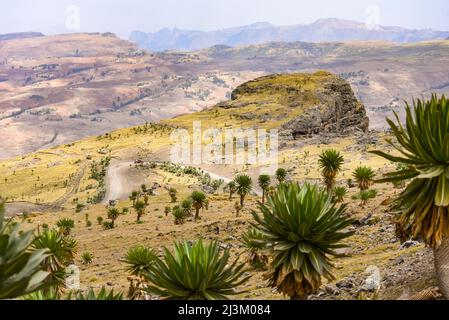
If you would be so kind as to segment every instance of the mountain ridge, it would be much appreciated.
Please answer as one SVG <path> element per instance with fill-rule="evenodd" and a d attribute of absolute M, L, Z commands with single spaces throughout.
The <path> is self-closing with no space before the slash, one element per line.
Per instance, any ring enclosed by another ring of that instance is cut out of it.
<path fill-rule="evenodd" d="M 238 46 L 260 44 L 270 42 L 295 42 L 299 41 L 306 42 L 359 41 L 381 40 L 402 43 L 408 43 L 449 38 L 449 31 L 436 31 L 429 29 L 409 29 L 393 26 L 368 26 L 367 24 L 353 21 L 330 18 L 331 19 L 321 19 L 309 24 L 302 24 L 278 26 L 265 22 L 259 22 L 244 26 L 209 31 L 187 30 L 176 28 L 165 28 L 153 33 L 147 33 L 140 31 L 133 31 L 128 39 L 144 49 L 155 51 L 175 50 L 188 51 L 200 50 L 217 45 Z"/>

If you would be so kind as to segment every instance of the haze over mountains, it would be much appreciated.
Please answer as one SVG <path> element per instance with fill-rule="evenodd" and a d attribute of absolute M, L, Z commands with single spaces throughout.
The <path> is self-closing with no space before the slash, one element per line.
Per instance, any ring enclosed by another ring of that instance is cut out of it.
<path fill-rule="evenodd" d="M 193 51 L 219 45 L 235 46 L 261 44 L 271 42 L 323 42 L 346 41 L 360 41 L 381 40 L 402 43 L 408 43 L 441 39 L 448 39 L 449 31 L 435 31 L 430 29 L 412 30 L 399 27 L 375 26 L 369 26 L 365 23 L 336 19 L 322 19 L 310 24 L 286 26 L 277 26 L 264 22 L 256 23 L 251 25 L 212 31 L 196 31 L 166 28 L 154 33 L 147 33 L 140 31 L 131 32 L 130 40 L 145 49 L 153 51 L 176 50 Z"/>

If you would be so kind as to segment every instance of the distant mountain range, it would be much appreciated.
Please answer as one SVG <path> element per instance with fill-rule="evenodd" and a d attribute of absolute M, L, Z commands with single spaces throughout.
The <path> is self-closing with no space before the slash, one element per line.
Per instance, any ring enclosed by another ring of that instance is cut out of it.
<path fill-rule="evenodd" d="M 298 41 L 311 42 L 356 41 L 382 40 L 402 43 L 406 43 L 449 38 L 449 31 L 435 31 L 430 29 L 416 30 L 411 30 L 399 27 L 392 27 L 378 26 L 371 28 L 363 23 L 337 19 L 322 19 L 310 24 L 286 26 L 277 26 L 263 22 L 245 26 L 213 31 L 195 31 L 165 28 L 155 33 L 147 33 L 139 31 L 133 31 L 130 37 L 131 41 L 137 44 L 142 48 L 153 51 L 178 50 L 193 51 L 219 45 L 235 46 L 259 44 L 270 42 L 294 42 Z"/>

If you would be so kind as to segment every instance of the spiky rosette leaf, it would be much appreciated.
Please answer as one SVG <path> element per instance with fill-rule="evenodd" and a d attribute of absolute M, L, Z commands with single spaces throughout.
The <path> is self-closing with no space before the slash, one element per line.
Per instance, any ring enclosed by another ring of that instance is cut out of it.
<path fill-rule="evenodd" d="M 141 246 L 137 246 L 130 249 L 127 253 L 123 261 L 128 265 L 127 270 L 130 274 L 136 276 L 141 277 L 145 277 L 145 274 L 149 272 L 151 264 L 154 262 L 156 255 L 152 249 L 145 247 Z"/>
<path fill-rule="evenodd" d="M 405 165 L 399 170 L 388 174 L 377 182 L 391 182 L 396 183 L 413 179 L 396 200 L 396 208 L 398 212 L 397 227 L 398 234 L 402 240 L 407 240 L 411 237 L 415 238 L 420 237 L 432 248 L 436 248 L 440 246 L 444 237 L 449 236 L 449 108 L 449 102 L 443 95 L 440 99 L 435 95 L 428 101 L 415 100 L 412 107 L 406 104 L 406 127 L 402 125 L 397 114 L 395 112 L 396 123 L 389 119 L 387 120 L 395 137 L 395 141 L 388 140 L 389 144 L 397 150 L 399 155 L 378 151 L 371 152 L 395 163 L 401 163 Z"/>
<path fill-rule="evenodd" d="M 43 269 L 51 273 L 53 279 L 59 283 L 63 283 L 65 276 L 65 268 L 74 261 L 75 255 L 77 251 L 77 241 L 72 238 L 64 236 L 56 230 L 46 230 L 37 236 L 33 243 L 33 248 L 40 250 L 45 248 L 48 252 L 48 255 L 41 264 Z"/>
<path fill-rule="evenodd" d="M 243 233 L 241 242 L 246 249 L 249 254 L 249 262 L 253 267 L 257 268 L 261 268 L 265 267 L 268 263 L 268 258 L 263 252 L 265 248 L 266 242 L 262 233 L 260 233 L 256 228 L 250 228 L 244 233 Z"/>
<path fill-rule="evenodd" d="M 244 234 L 243 232 L 241 243 L 249 250 L 255 250 L 253 251 L 261 250 L 265 249 L 265 246 L 266 242 L 262 233 L 258 231 L 258 230 L 254 228 L 249 228 Z"/>
<path fill-rule="evenodd" d="M 216 241 L 206 245 L 200 240 L 191 244 L 187 242 L 179 243 L 175 243 L 173 254 L 165 247 L 163 260 L 156 258 L 150 269 L 146 277 L 149 282 L 147 291 L 164 299 L 179 300 L 221 300 L 240 293 L 235 288 L 247 281 L 250 278 L 244 276 L 245 271 L 244 264 L 239 264 L 237 258 L 234 262 L 230 263 L 230 254 L 229 249 L 221 251 Z"/>
<path fill-rule="evenodd" d="M 331 265 L 330 256 L 337 256 L 335 249 L 342 248 L 341 241 L 353 234 L 344 230 L 353 222 L 344 215 L 345 206 L 337 207 L 332 203 L 331 198 L 326 192 L 320 191 L 318 187 L 307 184 L 301 186 L 295 182 L 285 185 L 280 185 L 275 193 L 269 197 L 267 205 L 259 204 L 260 214 L 255 211 L 251 212 L 256 222 L 252 225 L 262 234 L 265 241 L 266 252 L 273 258 L 267 277 L 272 287 L 277 287 L 278 291 L 292 297 L 304 297 L 316 291 L 321 286 L 321 278 L 333 279 L 331 272 Z"/>
<path fill-rule="evenodd" d="M 100 291 L 96 292 L 91 288 L 85 293 L 82 292 L 70 293 L 67 299 L 68 300 L 88 301 L 101 300 L 123 300 L 123 293 L 114 293 L 114 289 L 109 291 L 104 287 L 102 287 Z"/>
<path fill-rule="evenodd" d="M 19 225 L 12 226 L 5 221 L 3 202 L 0 202 L 0 299 L 13 299 L 39 290 L 45 287 L 45 280 L 48 275 L 48 273 L 41 270 L 40 264 L 47 256 L 47 250 L 29 250 L 33 241 L 33 235 L 31 231 L 19 233 Z"/>

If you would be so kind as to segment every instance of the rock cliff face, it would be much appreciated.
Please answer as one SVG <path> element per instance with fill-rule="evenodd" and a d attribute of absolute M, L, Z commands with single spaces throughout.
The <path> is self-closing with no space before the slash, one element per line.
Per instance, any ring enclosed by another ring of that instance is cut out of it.
<path fill-rule="evenodd" d="M 275 123 L 280 130 L 281 136 L 294 139 L 304 136 L 326 133 L 340 135 L 350 134 L 357 131 L 366 132 L 369 128 L 369 122 L 365 108 L 356 98 L 349 83 L 337 76 L 327 72 L 320 71 L 313 74 L 293 74 L 273 75 L 259 78 L 241 85 L 233 91 L 230 101 L 220 104 L 219 107 L 228 109 L 232 115 L 233 110 L 239 110 L 240 116 L 245 109 L 245 119 L 250 119 L 257 123 Z"/>
<path fill-rule="evenodd" d="M 355 131 L 360 131 L 367 132 L 369 128 L 369 118 L 367 117 L 365 108 L 356 98 L 349 83 L 342 79 L 337 77 L 329 77 L 328 81 L 324 82 L 322 87 L 317 89 L 316 94 L 319 100 L 318 104 L 310 109 L 306 110 L 304 114 L 297 118 L 288 122 L 282 126 L 283 135 L 289 135 L 295 138 L 306 135 L 324 133 L 349 134 Z"/>

